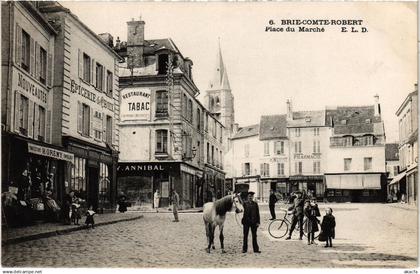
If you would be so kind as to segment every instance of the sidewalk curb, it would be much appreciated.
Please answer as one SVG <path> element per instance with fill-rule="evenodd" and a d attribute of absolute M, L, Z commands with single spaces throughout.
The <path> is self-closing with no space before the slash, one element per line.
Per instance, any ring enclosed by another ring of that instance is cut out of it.
<path fill-rule="evenodd" d="M 41 233 L 30 235 L 15 238 L 4 240 L 2 240 L 2 246 L 20 243 L 28 241 L 35 240 L 43 238 L 47 238 L 55 236 L 62 235 L 77 231 L 86 229 L 87 228 L 83 225 L 79 225 L 81 226 L 66 228 L 68 229 L 63 229 Z M 107 221 L 95 224 L 96 227 L 101 226 L 113 224 L 121 222 L 131 221 L 140 219 L 144 217 L 145 216 L 142 215 L 138 216 L 125 219 L 109 221 Z"/>

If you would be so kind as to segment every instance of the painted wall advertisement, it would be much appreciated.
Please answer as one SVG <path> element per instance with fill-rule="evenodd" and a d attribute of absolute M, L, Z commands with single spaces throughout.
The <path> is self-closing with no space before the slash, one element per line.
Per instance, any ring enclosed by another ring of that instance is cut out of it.
<path fill-rule="evenodd" d="M 151 97 L 151 93 L 150 89 L 146 88 L 126 88 L 121 91 L 121 111 L 120 113 L 121 121 L 136 120 L 150 120 L 150 112 L 151 102 L 150 104 Z"/>

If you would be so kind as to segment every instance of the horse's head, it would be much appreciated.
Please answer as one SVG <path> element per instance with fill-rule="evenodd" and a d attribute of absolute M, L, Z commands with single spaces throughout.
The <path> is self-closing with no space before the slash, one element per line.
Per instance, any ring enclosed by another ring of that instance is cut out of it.
<path fill-rule="evenodd" d="M 233 204 L 235 208 L 235 213 L 240 213 L 244 211 L 243 202 L 242 198 L 241 198 L 239 193 L 232 195 Z"/>

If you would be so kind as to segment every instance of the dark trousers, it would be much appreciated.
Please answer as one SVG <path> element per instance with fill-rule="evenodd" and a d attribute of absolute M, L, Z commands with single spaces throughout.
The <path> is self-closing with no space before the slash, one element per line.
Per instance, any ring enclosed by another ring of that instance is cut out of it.
<path fill-rule="evenodd" d="M 315 233 L 313 232 L 309 232 L 308 235 L 308 243 L 313 243 L 314 242 L 314 238 L 315 234 L 314 236 Z"/>
<path fill-rule="evenodd" d="M 275 204 L 271 204 L 269 205 L 270 213 L 273 219 L 276 219 L 275 208 Z"/>
<path fill-rule="evenodd" d="M 292 221 L 291 228 L 289 234 L 289 236 L 291 236 L 295 228 L 297 223 L 299 222 L 300 236 L 301 239 L 303 236 L 303 215 L 297 215 L 299 216 L 294 215 Z"/>
<path fill-rule="evenodd" d="M 329 236 L 327 237 L 326 246 L 328 246 L 332 247 L 332 237 Z"/>
<path fill-rule="evenodd" d="M 251 228 L 252 237 L 252 241 L 253 249 L 254 252 L 259 251 L 259 247 L 257 241 L 257 226 L 255 225 L 243 225 L 243 233 L 244 237 L 243 242 L 243 251 L 247 251 L 248 247 L 248 239 L 249 229 Z"/>

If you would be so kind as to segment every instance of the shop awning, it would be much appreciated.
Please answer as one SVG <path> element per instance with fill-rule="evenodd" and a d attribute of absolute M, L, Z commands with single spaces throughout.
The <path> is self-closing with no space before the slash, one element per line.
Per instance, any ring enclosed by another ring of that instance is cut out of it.
<path fill-rule="evenodd" d="M 390 183 L 388 184 L 391 185 L 398 183 L 401 179 L 405 177 L 406 173 L 405 171 L 401 173 L 394 177 Z"/>
<path fill-rule="evenodd" d="M 336 174 L 332 175 L 325 175 L 326 181 L 326 187 L 329 189 L 351 189 L 355 190 L 360 189 L 381 189 L 380 174 Z"/>

